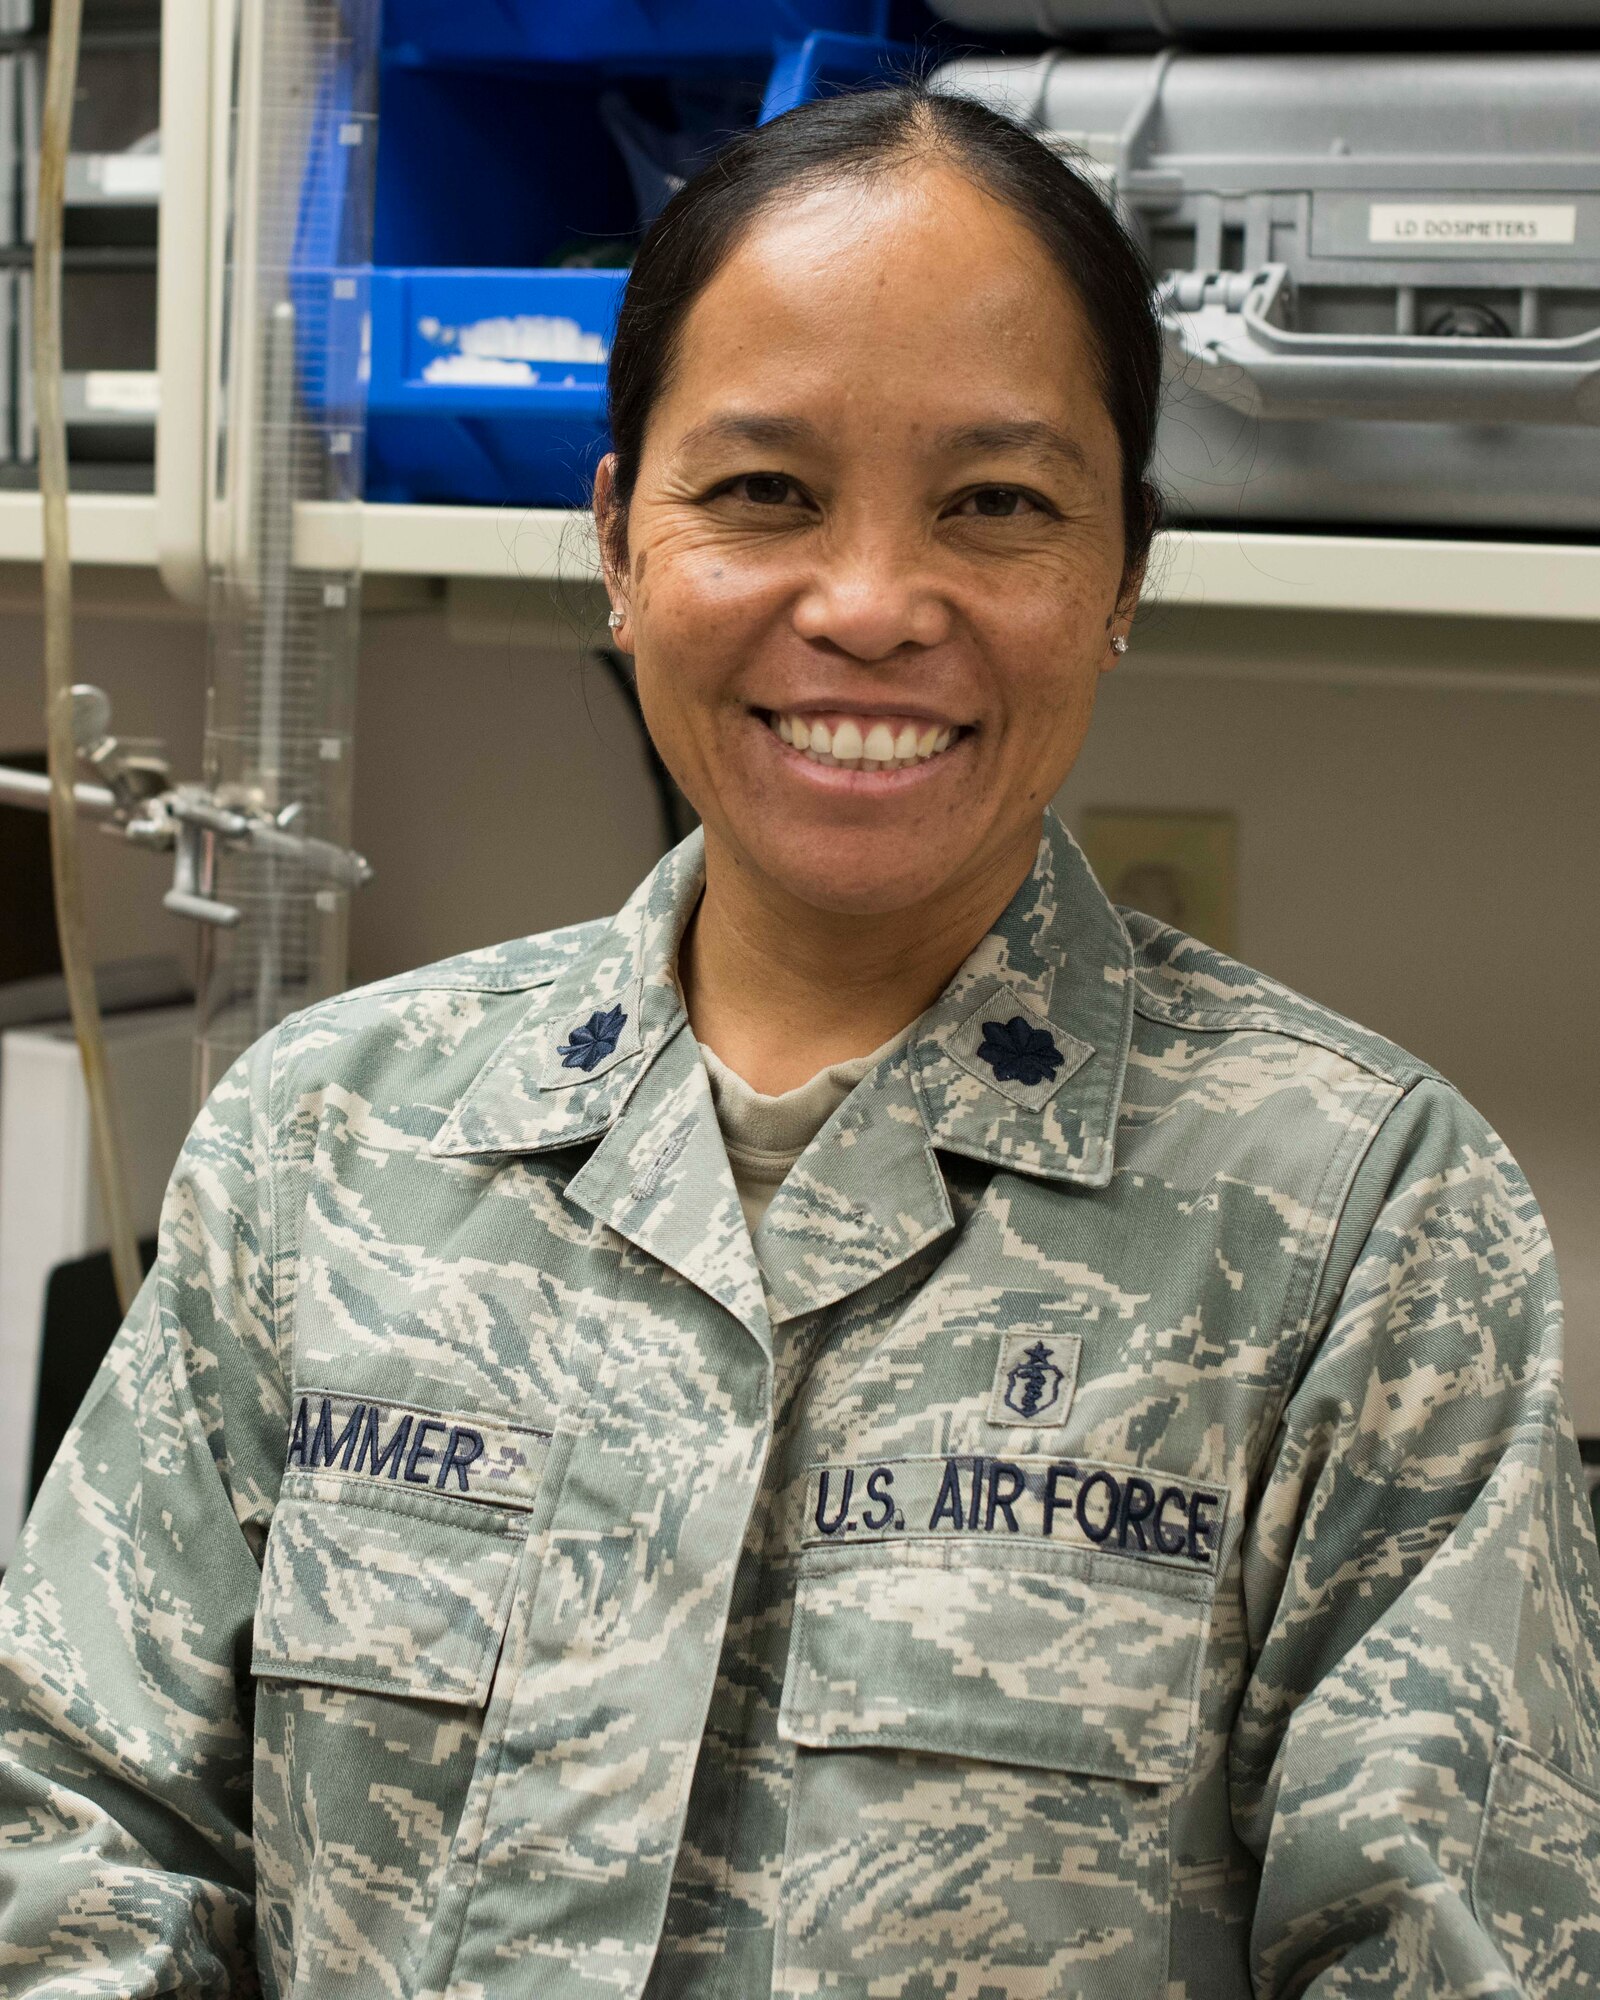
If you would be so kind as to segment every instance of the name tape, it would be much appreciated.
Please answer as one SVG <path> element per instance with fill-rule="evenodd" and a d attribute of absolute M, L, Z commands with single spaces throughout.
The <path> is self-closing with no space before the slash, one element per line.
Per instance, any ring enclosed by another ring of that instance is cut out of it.
<path fill-rule="evenodd" d="M 296 1394 L 286 1467 L 307 1472 L 333 1472 L 438 1492 L 512 1508 L 531 1508 L 551 1433 L 480 1418 L 468 1418 L 334 1393 L 309 1391 Z"/>
<path fill-rule="evenodd" d="M 1163 1474 L 1068 1459 L 1015 1461 L 974 1455 L 883 1460 L 812 1468 L 804 1540 L 806 1547 L 891 1541 L 902 1538 L 1012 1538 L 1112 1552 L 1182 1568 L 1214 1568 L 1226 1507 L 1227 1493 Z"/>

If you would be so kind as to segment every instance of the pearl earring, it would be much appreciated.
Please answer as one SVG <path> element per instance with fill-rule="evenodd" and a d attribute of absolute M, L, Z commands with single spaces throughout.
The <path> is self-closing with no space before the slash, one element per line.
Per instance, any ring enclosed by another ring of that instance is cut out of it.
<path fill-rule="evenodd" d="M 1112 650 L 1119 656 L 1127 653 L 1129 644 L 1128 640 L 1121 635 L 1113 635 L 1110 642 Z"/>
<path fill-rule="evenodd" d="M 614 608 L 610 613 L 608 619 L 608 625 L 613 630 L 618 629 L 624 620 L 624 613 Z"/>

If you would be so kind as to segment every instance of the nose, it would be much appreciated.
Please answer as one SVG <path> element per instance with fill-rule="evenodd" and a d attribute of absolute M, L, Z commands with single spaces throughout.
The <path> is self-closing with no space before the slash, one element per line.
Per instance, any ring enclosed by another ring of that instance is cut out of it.
<path fill-rule="evenodd" d="M 948 604 L 926 566 L 924 550 L 908 538 L 881 532 L 844 536 L 822 556 L 796 601 L 793 616 L 795 631 L 807 641 L 832 646 L 856 660 L 869 663 L 890 659 L 908 648 L 922 649 L 938 645 L 948 636 L 951 618 Z"/>

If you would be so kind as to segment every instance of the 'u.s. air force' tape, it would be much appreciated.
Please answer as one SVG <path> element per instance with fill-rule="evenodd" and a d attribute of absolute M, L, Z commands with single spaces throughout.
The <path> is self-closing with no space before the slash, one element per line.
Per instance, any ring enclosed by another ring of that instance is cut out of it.
<path fill-rule="evenodd" d="M 476 1416 L 451 1415 L 422 1408 L 313 1390 L 296 1392 L 286 1468 L 290 1472 L 345 1474 L 513 1508 L 532 1506 L 551 1433 Z"/>
<path fill-rule="evenodd" d="M 1227 1491 L 1153 1471 L 1063 1459 L 1009 1459 L 968 1455 L 872 1460 L 812 1467 L 803 1542 L 809 1547 L 933 1538 L 1002 1538 L 1081 1547 L 1184 1568 L 1214 1567 L 1227 1503 Z"/>

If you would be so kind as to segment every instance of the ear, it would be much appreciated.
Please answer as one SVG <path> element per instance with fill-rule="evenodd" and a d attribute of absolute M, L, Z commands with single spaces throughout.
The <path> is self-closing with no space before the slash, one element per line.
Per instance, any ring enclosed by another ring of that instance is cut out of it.
<path fill-rule="evenodd" d="M 1125 643 L 1118 648 L 1113 645 L 1114 636 L 1126 637 L 1133 622 L 1140 599 L 1146 572 L 1146 563 L 1142 560 L 1124 573 L 1112 611 L 1107 620 L 1107 651 L 1099 669 L 1102 673 L 1111 671 L 1127 648 Z"/>
<path fill-rule="evenodd" d="M 596 468 L 592 505 L 605 590 L 613 608 L 609 630 L 611 642 L 619 651 L 631 651 L 625 570 L 616 558 L 626 556 L 625 524 L 620 517 L 620 505 L 615 482 L 615 454 L 607 453 Z M 623 615 L 616 621 L 618 611 Z"/>
<path fill-rule="evenodd" d="M 1125 571 L 1120 585 L 1114 614 L 1119 625 L 1126 629 L 1136 614 L 1147 576 L 1149 559 L 1148 554 Z"/>
<path fill-rule="evenodd" d="M 1163 507 L 1159 489 L 1146 479 L 1141 485 L 1143 516 L 1142 548 L 1136 558 L 1125 563 L 1113 615 L 1125 633 L 1135 617 L 1146 581 L 1157 535 L 1163 524 Z"/>

